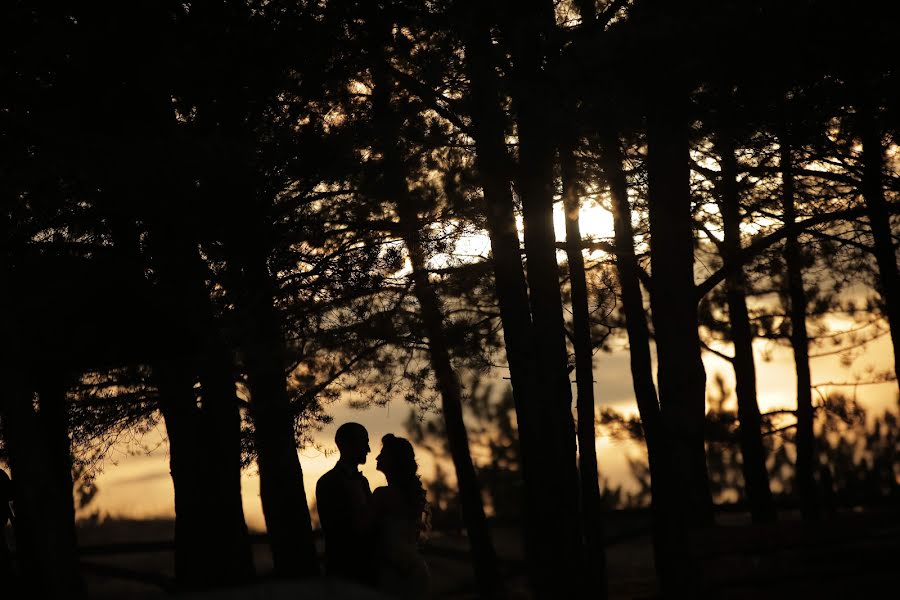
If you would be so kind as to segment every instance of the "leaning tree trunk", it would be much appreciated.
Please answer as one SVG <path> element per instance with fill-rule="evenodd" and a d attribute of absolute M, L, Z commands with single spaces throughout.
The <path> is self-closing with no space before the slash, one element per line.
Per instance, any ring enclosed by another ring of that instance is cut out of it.
<path fill-rule="evenodd" d="M 85 597 L 85 591 L 78 564 L 70 444 L 67 426 L 65 386 L 55 374 L 41 373 L 37 406 L 33 401 L 33 394 L 23 373 L 24 369 L 8 370 L 4 381 L 7 387 L 3 404 L 4 435 L 12 477 L 16 512 L 16 546 L 22 577 L 30 592 L 44 597 L 64 599 Z"/>
<path fill-rule="evenodd" d="M 296 416 L 287 392 L 285 349 L 280 317 L 274 304 L 274 289 L 264 253 L 247 248 L 242 261 L 244 269 L 236 296 L 246 329 L 244 360 L 250 397 L 250 412 L 253 422 L 260 481 L 260 494 L 276 575 L 282 577 L 303 577 L 318 574 L 318 565 L 301 464 L 298 457 L 294 425 Z"/>
<path fill-rule="evenodd" d="M 496 554 L 485 516 L 480 487 L 470 452 L 467 431 L 463 420 L 462 405 L 462 391 L 458 377 L 452 366 L 439 298 L 429 283 L 423 248 L 417 237 L 418 228 L 414 230 L 409 227 L 415 220 L 401 216 L 401 226 L 407 233 L 406 244 L 412 264 L 415 296 L 420 306 L 421 316 L 428 342 L 431 366 L 436 378 L 442 401 L 442 411 L 450 450 L 457 477 L 461 507 L 472 553 L 472 562 L 480 594 L 484 598 L 496 597 L 500 592 L 501 585 Z"/>
<path fill-rule="evenodd" d="M 634 234 L 631 219 L 632 214 L 627 191 L 627 179 L 622 165 L 624 158 L 616 135 L 611 134 L 606 136 L 602 144 L 603 169 L 609 185 L 613 210 L 616 267 L 621 291 L 622 303 L 629 343 L 630 364 L 634 391 L 650 460 L 651 473 L 653 469 L 653 451 L 657 443 L 660 416 L 658 399 L 652 371 L 653 366 L 650 345 L 650 335 L 638 273 L 640 269 L 634 249 Z"/>
<path fill-rule="evenodd" d="M 490 25 L 483 7 L 472 0 L 465 0 L 468 27 L 462 29 L 465 36 L 466 69 L 471 81 L 472 127 L 476 153 L 476 165 L 484 196 L 484 208 L 494 267 L 495 284 L 516 412 L 521 468 L 525 487 L 523 530 L 530 578 L 538 589 L 543 582 L 552 583 L 554 575 L 551 559 L 555 543 L 554 519 L 559 510 L 556 498 L 543 478 L 547 470 L 544 444 L 547 434 L 542 426 L 539 404 L 541 397 L 537 389 L 536 361 L 527 285 L 522 261 L 510 182 L 510 168 L 505 139 L 506 114 L 500 108 L 501 97 L 496 80 Z"/>
<path fill-rule="evenodd" d="M 770 488 L 761 430 L 761 419 L 757 396 L 755 362 L 753 352 L 753 337 L 746 300 L 747 281 L 743 268 L 737 268 L 726 278 L 726 293 L 732 342 L 734 347 L 734 356 L 732 362 L 735 374 L 739 424 L 739 436 L 742 458 L 742 470 L 753 522 L 773 522 L 776 516 L 774 503 Z M 741 209 L 737 178 L 738 166 L 733 139 L 729 131 L 722 131 L 718 141 L 721 157 L 721 211 L 723 222 L 724 259 L 726 263 L 736 260 L 741 250 Z"/>
<path fill-rule="evenodd" d="M 427 255 L 422 234 L 422 223 L 406 181 L 400 145 L 401 127 L 399 116 L 391 105 L 391 81 L 385 57 L 385 47 L 389 41 L 390 23 L 375 17 L 380 26 L 372 42 L 373 110 L 382 155 L 380 180 L 375 193 L 385 203 L 395 205 L 401 231 L 412 267 L 413 292 L 419 305 L 424 332 L 428 340 L 430 362 L 442 400 L 442 410 L 451 456 L 457 476 L 460 503 L 472 553 L 472 562 L 480 595 L 485 598 L 495 597 L 502 591 L 496 554 L 486 519 L 480 487 L 471 455 L 467 431 L 463 420 L 461 384 L 451 362 L 450 347 L 445 330 L 443 309 L 437 293 L 429 280 L 427 265 Z"/>
<path fill-rule="evenodd" d="M 269 229 L 266 211 L 255 204 L 252 168 L 246 155 L 237 153 L 224 162 L 220 195 L 235 197 L 238 206 L 244 207 L 240 221 L 232 223 L 226 240 L 228 287 L 233 296 L 241 327 L 240 343 L 250 396 L 249 412 L 253 423 L 257 466 L 259 470 L 260 496 L 276 577 L 297 578 L 317 575 L 319 570 L 301 463 L 298 456 L 295 429 L 298 407 L 292 407 L 287 386 L 287 360 L 282 317 L 275 305 L 277 291 L 273 275 L 268 268 L 268 254 L 273 233 Z M 241 140 L 237 147 L 252 146 L 236 125 L 227 130 Z M 224 106 L 219 106 L 220 123 L 238 123 L 239 119 L 227 114 Z"/>
<path fill-rule="evenodd" d="M 593 353 L 588 292 L 579 219 L 580 204 L 577 168 L 577 161 L 572 146 L 560 145 L 560 152 L 566 232 L 566 248 L 570 278 L 577 400 L 577 435 L 582 508 L 588 555 L 588 566 L 597 578 L 597 595 L 603 599 L 608 595 L 608 589 L 601 504 L 596 446 L 596 420 L 593 373 Z"/>
<path fill-rule="evenodd" d="M 863 172 L 862 189 L 867 214 L 874 242 L 874 251 L 879 271 L 879 290 L 883 299 L 884 308 L 890 330 L 893 347 L 895 372 L 900 386 L 900 272 L 898 272 L 896 250 L 891 229 L 890 215 L 884 193 L 883 179 L 884 151 L 881 131 L 877 124 L 872 106 L 864 105 L 860 110 L 860 125 L 863 148 Z"/>
<path fill-rule="evenodd" d="M 815 468 L 814 411 L 812 401 L 812 389 L 809 359 L 809 341 L 806 322 L 808 301 L 803 281 L 803 259 L 797 235 L 792 233 L 786 237 L 785 255 L 791 328 L 790 341 L 793 350 L 797 381 L 797 405 L 796 454 L 795 481 L 804 519 L 811 520 L 817 519 L 819 515 L 815 478 Z M 785 227 L 791 228 L 796 221 L 795 194 L 792 149 L 789 133 L 785 130 L 780 146 L 780 155 L 782 175 L 782 198 Z"/>

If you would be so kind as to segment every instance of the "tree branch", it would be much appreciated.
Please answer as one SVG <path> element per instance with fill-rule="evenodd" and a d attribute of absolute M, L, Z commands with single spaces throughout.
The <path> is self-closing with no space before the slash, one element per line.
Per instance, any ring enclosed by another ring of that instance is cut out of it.
<path fill-rule="evenodd" d="M 736 256 L 710 275 L 706 280 L 696 286 L 696 298 L 698 302 L 702 298 L 733 272 L 741 268 L 764 251 L 791 235 L 799 234 L 812 227 L 831 222 L 848 219 L 862 215 L 864 211 L 863 207 L 855 207 L 855 208 L 832 212 L 818 215 L 779 229 L 767 235 L 760 237 L 741 250 Z"/>
<path fill-rule="evenodd" d="M 711 347 L 707 344 L 701 340 L 701 347 L 705 350 L 731 363 L 735 362 L 734 361 L 734 357 L 728 355 L 722 352 L 716 350 Z"/>
<path fill-rule="evenodd" d="M 394 67 L 389 65 L 388 68 L 398 81 L 409 92 L 417 97 L 424 103 L 450 122 L 463 132 L 471 137 L 472 135 L 471 129 L 457 113 L 443 105 L 442 102 L 451 102 L 453 101 L 436 92 L 426 85 L 414 77 Z"/>

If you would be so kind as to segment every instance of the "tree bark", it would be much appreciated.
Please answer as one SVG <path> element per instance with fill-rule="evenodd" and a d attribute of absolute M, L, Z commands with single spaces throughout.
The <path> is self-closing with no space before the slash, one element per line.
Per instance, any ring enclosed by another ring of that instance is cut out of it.
<path fill-rule="evenodd" d="M 452 366 L 439 299 L 428 279 L 423 249 L 416 233 L 420 229 L 413 230 L 415 220 L 401 216 L 401 226 L 407 232 L 406 245 L 412 262 L 415 296 L 420 306 L 422 320 L 428 340 L 430 360 L 442 399 L 442 411 L 450 450 L 457 477 L 461 507 L 472 553 L 472 562 L 481 596 L 486 599 L 500 595 L 501 585 L 496 554 L 485 515 L 480 486 L 470 452 L 467 432 L 463 419 L 461 386 L 457 375 Z"/>
<path fill-rule="evenodd" d="M 41 379 L 37 404 L 31 387 L 23 373 L 24 365 L 16 372 L 9 370 L 4 380 L 8 387 L 4 401 L 4 433 L 11 471 L 16 512 L 15 528 L 17 551 L 23 579 L 28 582 L 29 591 L 50 598 L 83 598 L 86 594 L 78 563 L 70 443 L 67 426 L 65 384 L 55 373 L 34 374 Z"/>
<path fill-rule="evenodd" d="M 534 2 L 510 19 L 506 33 L 509 38 L 513 63 L 512 101 L 516 114 L 519 156 L 516 183 L 522 206 L 526 267 L 538 373 L 538 388 L 542 394 L 541 415 L 550 428 L 549 443 L 545 448 L 550 461 L 548 475 L 557 494 L 558 513 L 556 519 L 559 530 L 554 559 L 558 586 L 560 581 L 579 589 L 588 587 L 579 579 L 586 576 L 576 452 L 576 434 L 572 414 L 572 393 L 570 380 L 553 218 L 553 208 L 555 189 L 554 169 L 557 141 L 554 97 L 546 63 L 558 63 L 550 40 L 555 26 L 552 1 Z"/>
<path fill-rule="evenodd" d="M 230 242 L 233 251 L 228 269 L 235 275 L 232 280 L 238 288 L 234 290 L 237 309 L 242 318 L 244 335 L 242 343 L 243 365 L 246 370 L 260 482 L 260 495 L 276 576 L 292 578 L 317 575 L 319 570 L 301 463 L 298 457 L 294 426 L 295 412 L 290 403 L 285 372 L 287 368 L 281 318 L 274 304 L 275 291 L 264 249 L 264 235 L 257 231 L 258 225 L 242 232 L 244 243 Z M 262 217 L 254 215 L 253 219 L 257 221 Z"/>
<path fill-rule="evenodd" d="M 627 180 L 622 164 L 624 160 L 616 134 L 607 134 L 602 144 L 603 169 L 609 184 L 613 208 L 616 265 L 619 281 L 629 343 L 630 362 L 633 385 L 652 470 L 654 449 L 657 444 L 660 414 L 657 392 L 652 373 L 652 356 L 650 346 L 650 335 L 638 273 L 640 268 L 634 249 L 634 234 L 631 219 L 631 209 L 627 192 Z"/>
<path fill-rule="evenodd" d="M 467 26 L 463 28 L 467 71 L 471 84 L 471 114 L 476 153 L 476 166 L 484 194 L 484 207 L 493 260 L 497 295 L 516 412 L 522 472 L 525 488 L 525 516 L 523 520 L 526 554 L 531 582 L 538 594 L 552 596 L 555 580 L 563 575 L 555 572 L 558 531 L 555 520 L 561 509 L 552 485 L 545 478 L 550 468 L 546 455 L 549 433 L 543 425 L 539 404 L 541 396 L 538 388 L 536 350 L 526 281 L 516 223 L 510 181 L 510 169 L 505 137 L 506 114 L 501 110 L 501 96 L 497 85 L 488 12 L 472 0 L 463 3 Z"/>
<path fill-rule="evenodd" d="M 756 374 L 753 350 L 753 337 L 746 300 L 747 279 L 741 267 L 733 271 L 726 279 L 726 291 L 731 337 L 734 349 L 733 366 L 735 374 L 739 424 L 739 433 L 745 489 L 749 502 L 753 522 L 773 522 L 776 517 L 774 502 L 771 493 L 761 432 L 761 419 L 757 397 Z M 738 166 L 733 139 L 728 131 L 722 131 L 719 136 L 718 144 L 721 156 L 721 200 L 720 205 L 723 222 L 724 243 L 724 258 L 727 263 L 734 260 L 741 252 L 741 209 L 737 178 Z"/>
<path fill-rule="evenodd" d="M 647 129 L 648 150 L 649 208 L 652 280 L 650 286 L 650 301 L 657 349 L 660 416 L 656 442 L 657 474 L 663 476 L 653 494 L 660 493 L 659 504 L 662 549 L 657 552 L 657 570 L 664 595 L 674 597 L 696 597 L 700 592 L 700 569 L 688 546 L 690 528 L 712 524 L 712 502 L 707 478 L 704 433 L 705 411 L 705 372 L 701 357 L 693 267 L 693 228 L 690 186 L 688 121 L 686 112 L 687 98 L 681 87 L 670 81 L 663 81 L 649 109 Z"/>
<path fill-rule="evenodd" d="M 160 395 L 159 406 L 164 419 L 169 446 L 170 473 L 173 481 L 175 508 L 175 576 L 180 588 L 187 590 L 213 587 L 219 575 L 220 548 L 210 545 L 216 524 L 208 508 L 216 499 L 206 481 L 207 450 L 203 446 L 203 425 L 197 405 L 191 372 L 181 360 L 159 360 L 154 367 L 154 377 Z"/>
<path fill-rule="evenodd" d="M 683 489 L 680 495 L 682 517 L 692 526 L 712 524 L 712 503 L 707 476 L 704 437 L 706 376 L 701 356 L 693 265 L 693 227 L 690 185 L 688 119 L 686 114 L 687 98 L 679 86 L 666 81 L 661 88 L 648 117 L 648 162 L 652 281 L 650 296 L 658 359 L 658 379 L 662 421 L 662 434 L 667 438 L 666 451 L 673 470 L 671 474 Z"/>
<path fill-rule="evenodd" d="M 795 480 L 803 517 L 807 520 L 816 520 L 819 515 L 814 469 L 816 460 L 813 421 L 814 416 L 809 358 L 809 341 L 806 322 L 808 302 L 803 281 L 803 259 L 797 235 L 789 234 L 786 239 L 785 254 L 791 327 L 790 341 L 793 350 L 797 381 L 797 416 Z M 785 131 L 780 146 L 780 155 L 782 174 L 782 197 L 785 226 L 789 227 L 796 222 L 795 191 L 792 150 L 789 132 Z"/>
<path fill-rule="evenodd" d="M 663 592 L 673 597 L 691 591 L 691 575 L 697 568 L 686 551 L 687 533 L 676 497 L 680 490 L 679 482 L 673 478 L 668 453 L 665 449 L 668 442 L 663 432 L 656 389 L 653 378 L 649 331 L 638 274 L 639 267 L 634 250 L 634 239 L 626 176 L 622 166 L 624 159 L 615 133 L 607 132 L 604 137 L 602 154 L 603 168 L 609 183 L 613 207 L 617 269 L 629 343 L 632 380 L 647 448 L 651 482 L 651 522 L 656 572 Z"/>
<path fill-rule="evenodd" d="M 563 196 L 566 230 L 566 248 L 570 278 L 577 400 L 577 435 L 582 508 L 589 567 L 597 579 L 597 595 L 602 598 L 608 597 L 607 573 L 596 445 L 596 419 L 593 372 L 593 353 L 588 292 L 579 219 L 580 205 L 577 161 L 572 147 L 564 144 L 560 146 L 560 161 L 563 185 Z"/>
<path fill-rule="evenodd" d="M 882 295 L 885 313 L 890 328 L 894 357 L 894 365 L 898 385 L 900 385 L 900 273 L 897 266 L 897 257 L 891 230 L 890 215 L 884 193 L 883 172 L 885 158 L 881 131 L 876 121 L 872 106 L 864 103 L 860 110 L 860 130 L 863 147 L 862 159 L 863 165 L 863 175 L 862 188 L 866 211 L 874 242 L 874 252 L 879 271 L 879 290 Z"/>
<path fill-rule="evenodd" d="M 204 281 L 204 266 L 196 248 L 178 237 L 177 232 L 153 230 L 154 266 L 158 269 L 160 281 L 172 305 L 173 335 L 186 336 L 181 356 L 171 357 L 176 361 L 186 361 L 178 368 L 185 369 L 175 377 L 179 386 L 172 401 L 179 403 L 168 413 L 175 421 L 166 424 L 182 447 L 181 457 L 173 467 L 173 477 L 198 478 L 202 483 L 202 489 L 189 481 L 183 488 L 189 495 L 181 505 L 202 507 L 204 551 L 217 559 L 201 565 L 216 564 L 215 570 L 198 574 L 183 570 L 178 585 L 192 589 L 243 583 L 253 578 L 254 570 L 241 496 L 241 420 L 235 386 L 232 359 L 218 328 Z M 192 387 L 199 381 L 199 403 Z M 176 475 L 176 467 L 185 467 L 192 469 L 186 474 L 183 468 Z M 184 388 L 189 382 L 191 386 L 190 395 Z M 195 492 L 203 497 L 195 499 L 191 496 Z M 186 562 L 193 563 L 193 558 L 183 558 Z"/>

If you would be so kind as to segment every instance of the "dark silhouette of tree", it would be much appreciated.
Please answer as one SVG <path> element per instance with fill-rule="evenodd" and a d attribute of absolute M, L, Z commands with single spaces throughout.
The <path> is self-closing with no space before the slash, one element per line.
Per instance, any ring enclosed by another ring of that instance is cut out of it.
<path fill-rule="evenodd" d="M 424 222 L 420 217 L 419 199 L 407 185 L 401 134 L 403 116 L 400 108 L 395 106 L 391 91 L 393 82 L 390 75 L 388 49 L 394 45 L 391 34 L 394 24 L 390 14 L 378 9 L 369 11 L 370 32 L 364 46 L 368 50 L 372 82 L 372 105 L 375 134 L 375 147 L 382 157 L 377 166 L 381 173 L 373 178 L 373 195 L 385 206 L 393 205 L 398 219 L 398 227 L 410 262 L 413 293 L 418 304 L 432 368 L 441 398 L 441 412 L 459 488 L 459 500 L 472 551 L 472 560 L 480 593 L 484 597 L 495 597 L 500 590 L 496 553 L 486 522 L 480 487 L 470 453 L 468 436 L 462 414 L 462 390 L 458 375 L 452 365 L 450 342 L 446 331 L 444 309 L 429 276 Z"/>
<path fill-rule="evenodd" d="M 554 42 L 555 20 L 553 2 L 532 2 L 519 9 L 505 11 L 499 17 L 499 29 L 507 43 L 512 65 L 509 74 L 509 89 L 515 119 L 518 153 L 514 180 L 522 208 L 524 252 L 536 363 L 541 420 L 547 431 L 543 450 L 547 455 L 546 485 L 554 490 L 558 509 L 554 517 L 557 530 L 553 557 L 549 557 L 556 573 L 552 586 L 555 593 L 565 593 L 588 586 L 582 579 L 584 555 L 576 453 L 576 438 L 571 409 L 572 397 L 553 219 L 554 194 L 556 189 L 554 169 L 558 142 L 555 130 L 558 121 L 553 106 L 560 98 L 549 74 L 559 68 L 558 50 Z M 550 594 L 550 582 L 538 583 L 538 594 Z"/>
<path fill-rule="evenodd" d="M 813 408 L 809 356 L 809 338 L 807 330 L 807 298 L 803 278 L 801 249 L 796 234 L 790 234 L 786 241 L 785 252 L 791 328 L 790 338 L 797 376 L 797 452 L 796 471 L 797 485 L 805 518 L 814 519 L 818 513 L 818 505 L 815 492 L 814 468 Z M 782 187 L 781 191 L 785 224 L 791 227 L 796 221 L 796 213 L 792 147 L 788 122 L 783 127 L 780 146 L 780 162 L 782 173 Z"/>
<path fill-rule="evenodd" d="M 548 431 L 541 404 L 546 401 L 539 386 L 538 351 L 539 338 L 534 331 L 525 272 L 522 263 L 511 188 L 512 166 L 505 140 L 508 118 L 501 109 L 503 99 L 496 72 L 495 51 L 492 42 L 492 15 L 473 3 L 463 2 L 458 5 L 458 16 L 468 25 L 462 29 L 467 73 L 470 81 L 472 134 L 475 142 L 476 166 L 483 191 L 486 228 L 490 238 L 500 316 L 516 411 L 523 477 L 525 484 L 525 540 L 530 575 L 537 590 L 549 595 L 559 574 L 574 568 L 574 564 L 564 559 L 558 548 L 571 548 L 572 540 L 565 537 L 573 533 L 564 526 L 556 527 L 555 518 L 562 513 L 556 493 L 558 486 L 543 478 L 560 474 L 547 460 L 548 454 L 555 457 L 555 450 L 548 452 L 547 447 L 555 448 L 558 429 Z M 573 586 L 574 578 L 562 577 Z M 551 273 L 556 277 L 555 261 Z M 558 287 L 558 277 L 551 285 Z M 552 237 L 544 243 L 553 244 Z M 544 251 L 555 252 L 555 247 Z M 564 334 L 561 329 L 553 334 Z"/>
<path fill-rule="evenodd" d="M 742 269 L 733 272 L 726 280 L 726 294 L 730 327 L 730 335 L 734 348 L 733 365 L 737 384 L 736 388 L 740 426 L 742 463 L 744 478 L 754 520 L 762 522 L 775 520 L 775 510 L 769 486 L 762 440 L 760 433 L 761 419 L 757 400 L 755 360 L 753 354 L 753 338 L 747 305 L 747 278 Z M 738 176 L 739 169 L 732 111 L 733 98 L 724 97 L 720 128 L 717 137 L 717 144 L 721 162 L 720 196 L 719 209 L 722 216 L 722 249 L 726 261 L 732 260 L 741 251 L 742 243 L 740 227 L 743 219 Z"/>
<path fill-rule="evenodd" d="M 608 588 L 603 530 L 596 444 L 596 419 L 593 368 L 593 355 L 594 345 L 592 341 L 588 290 L 579 217 L 583 189 L 578 162 L 577 151 L 580 133 L 573 118 L 575 104 L 572 85 L 561 91 L 563 115 L 559 116 L 560 128 L 558 150 L 566 236 L 566 248 L 572 307 L 572 343 L 575 357 L 577 427 L 578 451 L 581 497 L 588 565 L 596 570 L 600 598 L 606 598 Z M 595 21 L 595 8 L 583 4 L 580 8 L 583 26 Z"/>

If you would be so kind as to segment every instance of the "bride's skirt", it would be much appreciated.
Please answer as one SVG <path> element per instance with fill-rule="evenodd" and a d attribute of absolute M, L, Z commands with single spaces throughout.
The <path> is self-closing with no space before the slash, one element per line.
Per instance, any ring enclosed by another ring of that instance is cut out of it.
<path fill-rule="evenodd" d="M 424 600 L 430 597 L 430 572 L 423 558 L 417 554 L 415 558 L 406 562 L 404 570 L 389 564 L 383 565 L 379 572 L 378 588 L 384 593 L 394 597 L 406 600 Z"/>

